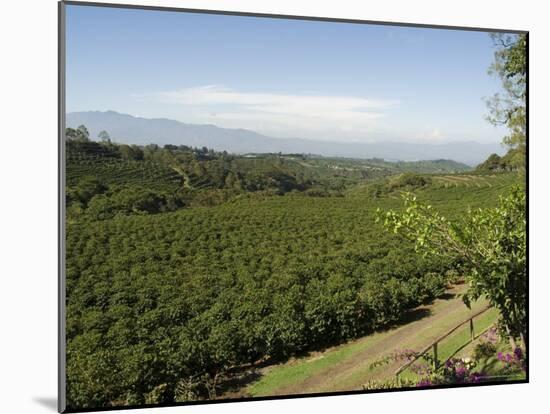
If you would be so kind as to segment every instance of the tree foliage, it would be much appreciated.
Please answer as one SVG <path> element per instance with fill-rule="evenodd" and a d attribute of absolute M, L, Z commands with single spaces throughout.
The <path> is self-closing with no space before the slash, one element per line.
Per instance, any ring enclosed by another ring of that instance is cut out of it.
<path fill-rule="evenodd" d="M 523 340 L 526 328 L 527 296 L 526 235 L 526 193 L 521 187 L 516 187 L 505 197 L 501 197 L 498 207 L 472 210 L 470 208 L 461 220 L 451 221 L 447 219 L 430 206 L 419 202 L 413 194 L 408 193 L 404 195 L 405 208 L 404 212 L 388 211 L 384 213 L 379 211 L 378 219 L 383 221 L 386 227 L 414 242 L 417 251 L 434 256 L 448 257 L 461 264 L 461 268 L 468 280 L 470 287 L 464 297 L 466 305 L 484 295 L 500 312 L 503 324 L 511 338 L 519 337 Z"/>
<path fill-rule="evenodd" d="M 90 141 L 89 137 L 89 133 L 87 129 L 84 125 L 81 125 L 75 129 L 71 128 L 67 128 L 65 134 L 67 142 L 68 141 L 84 142 L 88 142 Z"/>
<path fill-rule="evenodd" d="M 492 172 L 515 171 L 523 169 L 525 165 L 525 148 L 510 148 L 507 153 L 502 157 L 496 154 L 492 154 L 482 163 L 477 166 L 476 170 L 480 172 Z"/>
<path fill-rule="evenodd" d="M 495 95 L 487 101 L 490 113 L 487 118 L 491 123 L 505 125 L 511 132 L 503 139 L 503 143 L 512 148 L 521 148 L 524 152 L 526 140 L 526 93 L 527 71 L 527 37 L 523 34 L 515 35 L 499 33 L 493 33 L 491 36 L 495 45 L 494 61 L 489 69 L 489 73 L 498 76 L 501 80 L 504 93 Z"/>
<path fill-rule="evenodd" d="M 107 131 L 103 130 L 98 133 L 98 138 L 99 138 L 101 142 L 110 143 L 111 143 L 111 139 L 109 134 Z"/>

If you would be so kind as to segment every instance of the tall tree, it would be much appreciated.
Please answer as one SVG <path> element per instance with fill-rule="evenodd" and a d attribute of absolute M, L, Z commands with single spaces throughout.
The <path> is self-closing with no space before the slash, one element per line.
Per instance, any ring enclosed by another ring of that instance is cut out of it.
<path fill-rule="evenodd" d="M 77 129 L 70 128 L 66 128 L 65 132 L 66 140 L 69 141 L 84 142 L 88 142 L 89 140 L 89 133 L 87 129 L 84 125 L 80 125 Z"/>
<path fill-rule="evenodd" d="M 98 137 L 102 142 L 106 143 L 110 143 L 111 141 L 110 136 L 107 131 L 103 130 L 98 133 Z"/>
<path fill-rule="evenodd" d="M 78 137 L 78 133 L 76 129 L 72 128 L 66 128 L 65 132 L 65 136 L 67 141 L 73 141 L 77 139 Z"/>
<path fill-rule="evenodd" d="M 496 48 L 494 55 L 494 61 L 489 69 L 489 73 L 500 78 L 503 88 L 503 93 L 498 93 L 486 101 L 489 109 L 488 121 L 496 125 L 504 125 L 510 130 L 509 135 L 504 137 L 503 143 L 513 149 L 518 150 L 524 153 L 526 141 L 526 92 L 527 70 L 527 38 L 525 34 L 514 35 L 501 33 L 492 33 L 491 37 Z"/>
<path fill-rule="evenodd" d="M 79 127 L 78 125 L 77 131 L 79 134 L 79 138 L 84 141 L 89 141 L 89 137 L 90 135 L 88 130 L 85 125 L 80 125 Z"/>

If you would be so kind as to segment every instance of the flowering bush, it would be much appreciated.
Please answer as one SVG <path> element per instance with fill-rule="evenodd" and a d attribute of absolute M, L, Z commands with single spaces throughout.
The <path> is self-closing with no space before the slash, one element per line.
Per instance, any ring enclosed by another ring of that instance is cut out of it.
<path fill-rule="evenodd" d="M 474 358 L 450 358 L 442 364 L 434 364 L 433 356 L 425 354 L 407 368 L 418 376 L 418 380 L 398 378 L 382 381 L 373 379 L 363 386 L 366 390 L 411 387 L 425 387 L 448 384 L 467 384 L 484 382 L 497 377 L 511 376 L 526 370 L 526 361 L 524 353 L 521 348 L 517 348 L 511 353 L 497 352 L 496 344 L 498 340 L 498 332 L 496 328 L 487 331 L 482 337 L 482 341 L 474 349 Z M 406 349 L 393 352 L 375 361 L 370 365 L 371 369 L 379 366 L 396 362 L 408 362 L 419 356 L 414 350 Z M 487 370 L 481 361 L 496 357 L 501 364 L 496 373 Z"/>
<path fill-rule="evenodd" d="M 519 371 L 526 371 L 526 360 L 523 352 L 521 348 L 517 347 L 511 354 L 509 353 L 504 354 L 498 351 L 497 358 L 504 366 L 504 372 L 507 374 L 511 374 L 515 373 Z"/>
<path fill-rule="evenodd" d="M 487 342 L 492 344 L 495 345 L 499 342 L 499 331 L 497 327 L 493 326 L 490 328 L 484 333 L 480 336 L 481 341 L 483 342 Z"/>
<path fill-rule="evenodd" d="M 477 383 L 482 381 L 486 378 L 482 373 L 473 371 L 477 363 L 473 359 L 469 358 L 457 359 L 459 358 L 451 358 L 434 370 L 430 364 L 424 364 L 424 370 L 416 371 L 414 372 L 420 375 L 421 379 L 417 382 L 416 386 L 421 387 L 444 384 Z M 426 355 L 426 359 L 431 359 L 432 358 Z"/>

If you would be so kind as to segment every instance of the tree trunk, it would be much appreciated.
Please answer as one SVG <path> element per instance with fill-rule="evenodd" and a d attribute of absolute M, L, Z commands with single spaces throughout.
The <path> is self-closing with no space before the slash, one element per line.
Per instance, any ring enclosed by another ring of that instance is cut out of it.
<path fill-rule="evenodd" d="M 527 349 L 525 339 L 523 331 L 521 334 L 520 332 L 520 338 L 523 350 L 526 351 L 527 351 Z"/>
<path fill-rule="evenodd" d="M 511 332 L 508 324 L 505 324 L 505 328 L 508 335 L 510 344 L 512 348 L 512 350 L 515 350 L 517 347 L 515 340 Z"/>
<path fill-rule="evenodd" d="M 217 389 L 216 391 L 218 378 L 220 372 L 216 372 L 212 377 L 211 373 L 207 382 L 207 389 L 209 396 L 209 400 L 213 400 L 217 399 Z"/>

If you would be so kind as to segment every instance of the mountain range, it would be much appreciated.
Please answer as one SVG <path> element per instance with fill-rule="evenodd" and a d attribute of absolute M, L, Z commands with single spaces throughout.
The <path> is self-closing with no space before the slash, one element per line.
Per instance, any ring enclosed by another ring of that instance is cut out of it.
<path fill-rule="evenodd" d="M 190 124 L 164 118 L 149 119 L 111 111 L 67 112 L 66 126 L 75 128 L 82 124 L 86 126 L 92 139 L 96 139 L 99 132 L 103 130 L 107 131 L 114 142 L 141 145 L 153 143 L 160 145 L 168 144 L 210 148 L 221 151 L 225 150 L 234 153 L 266 153 L 270 152 L 303 153 L 330 156 L 362 158 L 381 158 L 394 161 L 409 161 L 443 159 L 448 159 L 472 165 L 476 165 L 483 161 L 492 153 L 502 154 L 504 152 L 500 143 L 486 144 L 476 142 L 424 143 L 394 142 L 374 142 L 368 143 L 319 141 L 296 138 L 296 139 L 270 137 L 250 130 L 223 128 L 209 124 Z"/>

